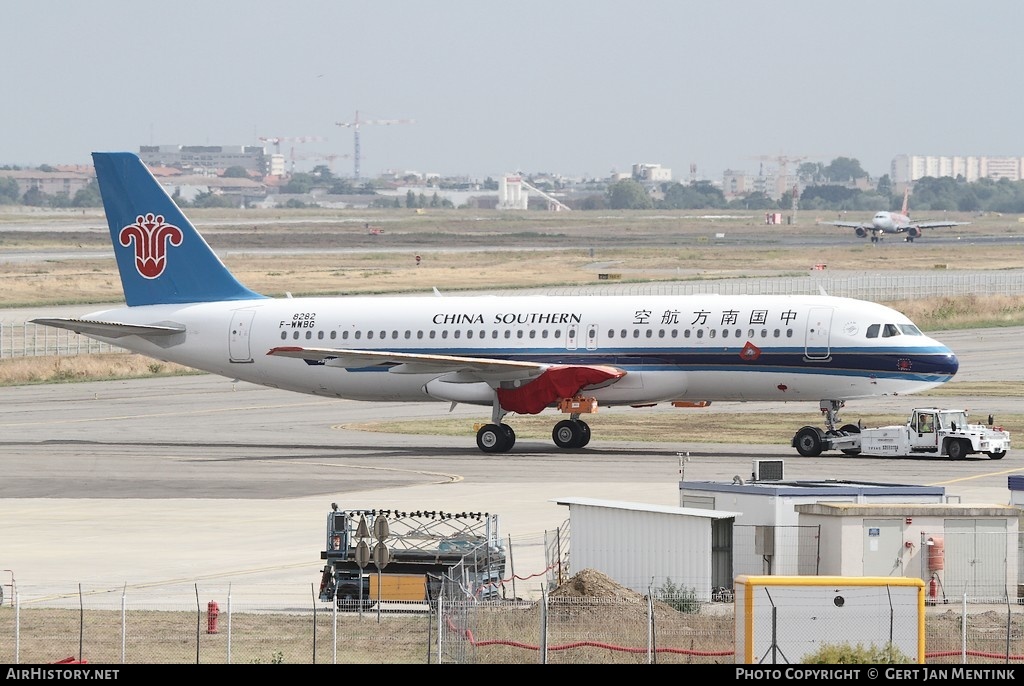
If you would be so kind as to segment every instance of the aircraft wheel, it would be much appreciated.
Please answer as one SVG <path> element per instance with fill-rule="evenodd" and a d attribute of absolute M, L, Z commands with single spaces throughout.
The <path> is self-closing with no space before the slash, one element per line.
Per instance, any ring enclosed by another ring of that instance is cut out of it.
<path fill-rule="evenodd" d="M 950 459 L 955 460 L 965 459 L 968 451 L 963 441 L 959 440 L 951 440 L 947 446 L 947 454 Z"/>
<path fill-rule="evenodd" d="M 793 440 L 793 444 L 799 454 L 805 457 L 815 457 L 820 455 L 823 449 L 823 433 L 819 428 L 807 426 L 799 430 Z"/>
<path fill-rule="evenodd" d="M 505 451 L 510 450 L 514 446 L 516 439 L 516 435 L 512 427 L 506 424 L 501 424 L 500 427 L 505 433 L 506 445 Z"/>
<path fill-rule="evenodd" d="M 582 421 L 576 421 L 581 431 L 580 436 L 580 441 L 577 447 L 581 448 L 585 446 L 590 442 L 591 432 L 589 425 Z"/>
<path fill-rule="evenodd" d="M 510 441 L 508 433 L 501 426 L 494 424 L 485 424 L 477 433 L 477 444 L 479 449 L 486 453 L 497 453 L 504 452 L 511 448 L 514 438 Z"/>
<path fill-rule="evenodd" d="M 581 440 L 582 432 L 578 425 L 580 423 L 569 420 L 562 420 L 556 424 L 552 432 L 552 438 L 557 447 L 564 449 L 578 448 Z"/>
<path fill-rule="evenodd" d="M 997 460 L 1002 459 L 1005 455 L 1007 451 L 998 451 L 996 452 L 992 452 L 988 453 L 989 458 L 993 460 Z"/>

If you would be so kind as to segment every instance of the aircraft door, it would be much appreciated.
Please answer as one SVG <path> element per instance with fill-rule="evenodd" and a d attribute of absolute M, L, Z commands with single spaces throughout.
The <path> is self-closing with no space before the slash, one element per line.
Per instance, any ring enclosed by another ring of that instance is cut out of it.
<path fill-rule="evenodd" d="M 809 312 L 805 334 L 805 355 L 806 359 L 821 360 L 829 359 L 830 354 L 830 332 L 834 308 L 822 307 L 813 307 Z"/>
<path fill-rule="evenodd" d="M 250 347 L 250 331 L 256 310 L 238 310 L 233 313 L 229 333 L 229 360 L 233 363 L 253 363 Z"/>

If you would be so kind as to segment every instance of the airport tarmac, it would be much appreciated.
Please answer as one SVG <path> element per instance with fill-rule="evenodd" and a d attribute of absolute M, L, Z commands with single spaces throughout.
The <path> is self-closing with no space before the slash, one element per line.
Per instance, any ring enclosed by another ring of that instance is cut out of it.
<path fill-rule="evenodd" d="M 500 533 L 514 550 L 513 571 L 521 580 L 518 595 L 539 593 L 544 567 L 542 539 L 565 522 L 569 512 L 556 499 L 586 497 L 675 506 L 680 479 L 725 481 L 749 477 L 753 459 L 784 458 L 786 479 L 823 478 L 940 486 L 963 503 L 1008 503 L 1007 475 L 1024 471 L 1015 449 L 999 462 L 980 457 L 954 462 L 941 458 L 880 459 L 832 455 L 803 459 L 788 445 L 705 444 L 665 439 L 660 442 L 610 442 L 596 433 L 586 449 L 560 452 L 549 440 L 519 440 L 510 454 L 483 454 L 476 448 L 473 425 L 489 416 L 487 408 L 433 404 L 370 403 L 327 399 L 255 386 L 209 375 L 9 387 L 0 390 L 0 444 L 3 454 L 0 488 L 0 584 L 16 583 L 21 602 L 78 592 L 76 588 L 168 587 L 194 583 L 245 584 L 293 589 L 309 598 L 310 586 L 319 580 L 327 514 L 333 501 L 343 508 L 497 513 Z M 1024 328 L 936 333 L 962 360 L 957 380 L 1022 380 L 1024 371 L 1014 354 Z M 417 419 L 443 416 L 465 417 L 466 435 L 449 437 L 370 433 L 344 427 L 385 417 Z M 794 428 L 819 421 L 816 404 L 722 403 L 721 411 L 794 413 Z M 940 405 L 969 407 L 975 416 L 1024 412 L 1022 398 L 942 398 Z M 909 396 L 848 403 L 847 411 L 891 412 L 896 423 L 921 401 Z M 646 411 L 678 412 L 680 424 L 693 419 L 683 410 L 660 406 Z M 639 412 L 630 408 L 607 408 L 601 412 Z"/>

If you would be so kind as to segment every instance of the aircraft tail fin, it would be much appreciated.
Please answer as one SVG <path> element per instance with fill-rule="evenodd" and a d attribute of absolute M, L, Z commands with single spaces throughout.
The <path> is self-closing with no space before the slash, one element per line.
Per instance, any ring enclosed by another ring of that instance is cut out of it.
<path fill-rule="evenodd" d="M 902 207 L 901 213 L 905 216 L 909 217 L 909 198 L 910 188 L 908 185 L 905 189 Z"/>
<path fill-rule="evenodd" d="M 265 297 L 250 290 L 237 281 L 136 154 L 123 152 L 94 152 L 92 156 L 126 302 L 130 306 L 172 303 L 207 302 L 222 300 L 245 300 Z"/>

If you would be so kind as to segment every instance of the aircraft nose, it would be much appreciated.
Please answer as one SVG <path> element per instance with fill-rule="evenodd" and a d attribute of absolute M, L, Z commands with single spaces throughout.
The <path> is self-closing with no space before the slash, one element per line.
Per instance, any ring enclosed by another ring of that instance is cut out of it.
<path fill-rule="evenodd" d="M 944 375 L 948 375 L 951 379 L 958 372 L 959 366 L 959 361 L 956 355 L 952 350 L 945 348 L 945 354 L 939 357 L 937 365 L 937 372 Z"/>

